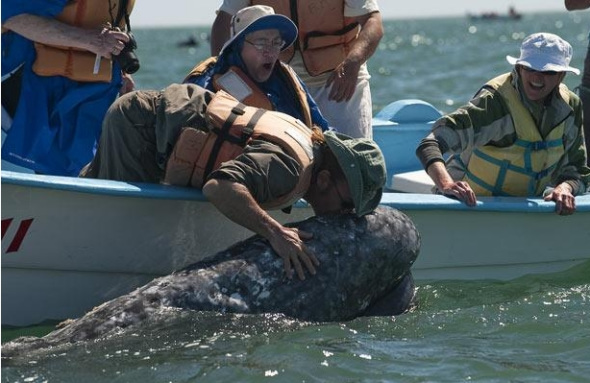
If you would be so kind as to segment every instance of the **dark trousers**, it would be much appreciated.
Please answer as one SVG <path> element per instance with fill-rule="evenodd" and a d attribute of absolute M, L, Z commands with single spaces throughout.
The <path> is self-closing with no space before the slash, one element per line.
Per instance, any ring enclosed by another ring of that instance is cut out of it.
<path fill-rule="evenodd" d="M 161 91 L 136 91 L 122 96 L 113 103 L 106 114 L 103 124 L 101 137 L 95 157 L 80 173 L 80 177 L 96 178 L 135 182 L 159 183 L 163 179 L 166 162 L 182 128 L 191 127 L 207 131 L 206 108 L 213 94 L 204 89 L 192 84 L 174 84 Z"/>
<path fill-rule="evenodd" d="M 584 69 L 582 77 L 582 82 L 578 89 L 578 93 L 581 99 L 583 106 L 583 117 L 584 121 L 583 124 L 586 148 L 588 153 L 590 149 L 590 44 L 585 58 L 584 65 Z M 587 157 L 587 163 L 590 167 L 590 154 Z"/>

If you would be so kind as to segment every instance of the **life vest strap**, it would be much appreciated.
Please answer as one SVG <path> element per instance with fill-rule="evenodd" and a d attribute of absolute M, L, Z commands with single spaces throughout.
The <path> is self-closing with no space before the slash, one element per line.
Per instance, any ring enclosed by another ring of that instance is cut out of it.
<path fill-rule="evenodd" d="M 512 164 L 509 160 L 499 160 L 484 153 L 478 150 L 476 150 L 472 153 L 475 154 L 481 158 L 491 163 L 496 165 L 502 169 L 509 170 L 532 177 L 533 179 L 538 180 L 542 179 L 553 171 L 558 164 L 554 164 L 538 172 L 533 171 L 530 167 L 530 161 L 525 161 L 525 164 L 529 164 L 529 169 Z"/>
<path fill-rule="evenodd" d="M 230 134 L 230 130 L 237 118 L 245 114 L 245 105 L 240 102 L 237 106 L 233 107 L 229 116 L 220 129 L 214 128 L 212 130 L 217 136 L 205 168 L 204 179 L 210 174 L 217 160 L 221 147 L 224 142 L 227 142 L 244 147 L 251 137 L 254 131 L 254 128 L 262 116 L 266 111 L 263 109 L 257 109 L 244 128 L 240 137 L 236 137 Z"/>
<path fill-rule="evenodd" d="M 545 150 L 550 148 L 557 147 L 563 145 L 563 139 L 558 139 L 546 141 L 534 141 L 536 142 L 526 141 L 521 139 L 517 139 L 514 144 L 526 148 L 530 148 L 530 150 L 535 151 Z"/>
<path fill-rule="evenodd" d="M 249 122 L 247 124 L 244 128 L 242 134 L 242 138 L 244 139 L 244 143 L 251 138 L 252 135 L 254 131 L 254 128 L 257 124 L 262 116 L 264 115 L 265 111 L 264 109 L 258 109 L 253 115 Z"/>
<path fill-rule="evenodd" d="M 205 180 L 211 172 L 216 161 L 222 144 L 230 138 L 229 130 L 233 125 L 238 116 L 244 115 L 245 111 L 245 104 L 240 103 L 232 108 L 231 112 L 227 119 L 222 126 L 221 130 L 215 130 L 217 137 L 214 144 L 206 165 L 203 180 Z"/>
<path fill-rule="evenodd" d="M 498 190 L 498 187 L 494 185 L 491 185 L 486 182 L 480 178 L 476 176 L 471 172 L 467 169 L 466 169 L 465 173 L 470 181 L 478 185 L 485 190 L 489 191 L 492 195 L 503 196 L 511 196 L 511 195 L 503 191 L 502 192 L 501 186 Z"/>

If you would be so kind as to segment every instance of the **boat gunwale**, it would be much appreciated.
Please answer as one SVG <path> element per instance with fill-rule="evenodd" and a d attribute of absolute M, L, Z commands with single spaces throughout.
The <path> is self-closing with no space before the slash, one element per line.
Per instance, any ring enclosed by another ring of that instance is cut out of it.
<path fill-rule="evenodd" d="M 176 200 L 186 200 L 207 201 L 201 191 L 186 187 L 135 182 L 129 182 L 95 179 L 40 175 L 34 174 L 9 171 L 2 171 L 1 179 L 2 184 L 85 193 L 101 195 Z M 388 191 L 383 193 L 381 204 L 402 210 L 451 210 L 475 212 L 482 211 L 505 212 L 554 213 L 556 203 L 544 201 L 542 197 L 479 197 L 476 206 L 470 207 L 457 200 L 436 194 L 401 193 Z M 590 212 L 590 193 L 576 197 L 576 213 L 585 212 Z M 307 202 L 301 201 L 294 206 L 309 208 Z"/>

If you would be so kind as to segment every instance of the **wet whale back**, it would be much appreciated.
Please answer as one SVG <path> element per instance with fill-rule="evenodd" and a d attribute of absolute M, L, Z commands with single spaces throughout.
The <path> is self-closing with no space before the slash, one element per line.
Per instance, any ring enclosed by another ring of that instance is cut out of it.
<path fill-rule="evenodd" d="M 408 273 L 418 254 L 420 245 L 419 234 L 409 218 L 395 209 L 380 207 L 375 213 L 363 217 L 345 216 L 314 217 L 295 225 L 300 229 L 314 234 L 314 238 L 306 243 L 307 247 L 316 254 L 320 262 L 316 275 L 307 277 L 303 282 L 295 277 L 291 280 L 284 277 L 282 260 L 273 252 L 267 241 L 259 237 L 252 237 L 203 262 L 197 263 L 175 274 L 185 279 L 186 289 L 196 285 L 207 290 L 207 299 L 197 292 L 177 295 L 173 306 L 201 310 L 206 309 L 211 310 L 254 313 L 269 312 L 279 312 L 295 318 L 319 321 L 347 320 L 359 316 L 368 307 L 396 286 L 399 281 Z"/>
<path fill-rule="evenodd" d="M 172 308 L 242 313 L 282 313 L 295 318 L 318 321 L 334 321 L 347 320 L 362 315 L 376 305 L 380 314 L 393 315 L 406 308 L 413 296 L 413 283 L 410 270 L 420 250 L 420 236 L 412 222 L 406 215 L 390 207 L 380 206 L 374 213 L 361 217 L 342 215 L 315 217 L 293 225 L 314 235 L 306 244 L 316 255 L 320 262 L 316 275 L 307 277 L 303 282 L 294 277 L 291 281 L 284 276 L 282 259 L 276 255 L 266 240 L 256 236 L 236 244 L 206 260 L 164 277 L 158 278 L 128 294 L 100 305 L 82 317 L 41 338 L 21 338 L 3 345 L 2 356 L 18 355 L 30 350 L 97 338 L 157 317 L 163 311 Z"/>

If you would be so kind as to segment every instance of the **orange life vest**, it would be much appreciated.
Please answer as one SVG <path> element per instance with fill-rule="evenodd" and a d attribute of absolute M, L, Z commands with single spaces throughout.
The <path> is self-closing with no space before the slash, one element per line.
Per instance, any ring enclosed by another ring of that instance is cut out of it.
<path fill-rule="evenodd" d="M 273 110 L 272 104 L 267 96 L 255 83 L 249 76 L 236 66 L 231 66 L 226 73 L 213 75 L 213 86 L 216 91 L 223 90 L 230 94 L 239 101 L 249 106 L 261 108 L 268 110 Z M 291 67 L 283 63 L 279 62 L 280 68 L 295 92 L 300 107 L 304 122 L 309 127 L 313 126 L 311 114 L 306 92 L 303 88 L 297 76 Z M 202 74 L 217 62 L 217 57 L 210 57 L 210 58 L 196 65 L 189 73 L 185 79 L 185 81 L 194 76 L 198 76 Z"/>
<path fill-rule="evenodd" d="M 33 71 L 40 76 L 63 76 L 76 81 L 87 82 L 110 82 L 112 77 L 112 64 L 110 60 L 101 57 L 99 70 L 97 74 L 93 74 L 96 58 L 96 54 L 85 50 L 69 47 L 35 43 L 36 53 L 36 59 L 33 65 Z M 66 24 L 81 28 L 94 29 L 99 29 L 116 17 L 121 1 L 117 0 L 73 0 L 68 3 L 56 19 Z M 136 0 L 128 0 L 127 7 L 127 14 L 131 13 Z M 125 28 L 124 19 L 118 27 Z M 110 13 L 109 9 L 110 5 L 114 8 Z"/>
<path fill-rule="evenodd" d="M 307 71 L 313 77 L 333 70 L 347 57 L 350 43 L 357 38 L 361 28 L 359 23 L 350 18 L 344 17 L 344 0 L 324 0 L 320 1 L 302 0 L 252 0 L 250 5 L 267 5 L 274 8 L 275 13 L 285 15 L 295 22 L 299 30 L 297 41 L 295 45 L 282 52 L 280 57 L 282 61 L 289 62 L 293 56 L 295 48 L 300 51 Z"/>
<path fill-rule="evenodd" d="M 210 130 L 207 132 L 193 128 L 184 128 L 181 132 L 167 163 L 164 182 L 168 184 L 201 188 L 211 172 L 220 167 L 221 163 L 237 158 L 252 139 L 261 139 L 276 144 L 300 164 L 301 170 L 296 187 L 285 195 L 260 205 L 266 209 L 280 209 L 291 205 L 302 197 L 307 191 L 310 185 L 313 166 L 313 144 L 311 139 L 312 131 L 300 121 L 289 115 L 280 112 L 268 111 L 264 109 L 246 106 L 221 89 L 214 96 L 208 105 L 206 113 Z"/>

